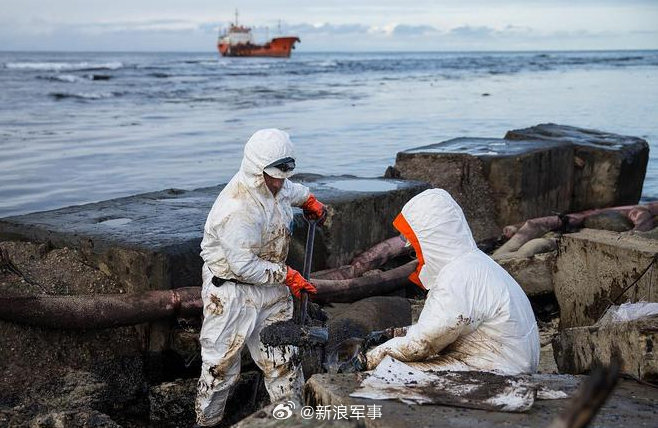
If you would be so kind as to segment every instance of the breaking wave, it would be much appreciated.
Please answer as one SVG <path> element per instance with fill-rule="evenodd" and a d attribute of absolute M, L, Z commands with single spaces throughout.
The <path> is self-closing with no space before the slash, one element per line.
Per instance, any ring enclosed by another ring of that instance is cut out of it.
<path fill-rule="evenodd" d="M 41 75 L 37 76 L 37 79 L 47 80 L 61 82 L 73 83 L 82 80 L 80 77 L 74 75 L 68 74 L 57 74 L 55 75 L 47 75 L 45 76 Z"/>
<path fill-rule="evenodd" d="M 112 76 L 103 74 L 86 74 L 83 76 L 79 76 L 71 74 L 56 74 L 52 75 L 39 75 L 35 77 L 38 79 L 52 81 L 60 82 L 73 83 L 79 82 L 85 80 L 99 81 L 103 80 L 110 80 Z"/>
<path fill-rule="evenodd" d="M 124 67 L 123 63 L 119 62 L 96 63 L 84 62 L 73 63 L 65 62 L 10 62 L 5 64 L 5 68 L 10 69 L 37 71 L 82 71 L 105 70 L 116 70 Z"/>
<path fill-rule="evenodd" d="M 53 92 L 48 95 L 58 100 L 67 99 L 96 100 L 105 99 L 119 96 L 122 94 L 115 92 Z"/>

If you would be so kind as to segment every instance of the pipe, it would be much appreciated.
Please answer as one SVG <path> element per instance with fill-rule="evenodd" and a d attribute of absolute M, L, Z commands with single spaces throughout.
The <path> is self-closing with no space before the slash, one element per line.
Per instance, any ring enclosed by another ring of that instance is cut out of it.
<path fill-rule="evenodd" d="M 56 329 L 98 329 L 139 324 L 176 316 L 199 316 L 202 312 L 201 288 L 197 287 L 185 287 L 169 290 L 156 290 L 133 294 L 49 295 L 0 297 L 0 320 Z M 311 280 L 319 291 L 312 299 L 322 303 L 348 303 L 372 296 L 388 294 L 410 283 L 408 277 L 415 269 L 418 261 L 412 261 L 402 266 L 383 272 L 372 272 L 366 276 L 344 279 L 315 279 Z M 404 244 L 397 236 L 373 247 L 355 259 L 355 264 L 350 266 L 352 272 L 365 273 L 364 270 L 405 252 Z"/>
<path fill-rule="evenodd" d="M 405 247 L 405 243 L 397 236 L 385 240 L 375 245 L 354 258 L 350 264 L 333 269 L 329 269 L 316 272 L 311 275 L 314 280 L 320 279 L 327 280 L 342 280 L 354 278 L 362 276 L 366 272 L 372 270 L 382 265 L 391 259 L 410 252 L 411 248 Z"/>
<path fill-rule="evenodd" d="M 417 261 L 413 261 L 404 265 L 387 271 L 375 273 L 357 278 L 342 280 L 327 280 L 317 279 L 312 281 L 318 291 L 314 298 L 315 301 L 322 303 L 332 302 L 333 303 L 347 303 L 356 301 L 371 296 L 388 294 L 410 283 L 408 277 L 415 269 L 417 265 Z"/>
<path fill-rule="evenodd" d="M 139 324 L 175 316 L 196 316 L 202 313 L 201 290 L 197 287 L 187 287 L 171 290 L 159 290 L 128 294 L 84 295 L 51 295 L 0 297 L 0 319 L 17 323 L 57 329 L 98 329 Z"/>
<path fill-rule="evenodd" d="M 493 253 L 497 255 L 516 251 L 524 244 L 532 239 L 540 237 L 549 231 L 556 230 L 564 226 L 575 227 L 580 227 L 587 217 L 607 212 L 618 212 L 624 214 L 633 222 L 634 226 L 633 230 L 640 231 L 645 231 L 650 230 L 654 227 L 653 216 L 658 215 L 658 202 L 651 202 L 645 205 L 635 205 L 595 209 L 574 213 L 567 214 L 563 216 L 549 216 L 531 219 L 522 224 L 506 226 L 503 230 L 503 235 L 509 239 L 506 243 Z"/>

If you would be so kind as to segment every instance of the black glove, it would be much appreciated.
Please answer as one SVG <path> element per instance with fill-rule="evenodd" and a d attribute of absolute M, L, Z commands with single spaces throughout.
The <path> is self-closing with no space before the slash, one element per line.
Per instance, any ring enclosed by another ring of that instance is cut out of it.
<path fill-rule="evenodd" d="M 380 345 L 393 338 L 393 329 L 386 329 L 379 331 L 374 331 L 368 334 L 364 340 L 363 344 L 362 349 L 367 350 L 373 347 Z"/>

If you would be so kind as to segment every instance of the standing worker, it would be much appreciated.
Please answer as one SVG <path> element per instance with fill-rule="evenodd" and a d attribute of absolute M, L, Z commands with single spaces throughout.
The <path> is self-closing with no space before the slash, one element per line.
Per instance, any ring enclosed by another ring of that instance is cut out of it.
<path fill-rule="evenodd" d="M 536 373 L 539 357 L 539 341 L 537 325 L 529 300 L 517 282 L 499 265 L 477 248 L 461 208 L 444 189 L 428 189 L 408 201 L 392 224 L 416 251 L 418 265 L 410 280 L 428 291 L 425 304 L 417 323 L 406 328 L 371 333 L 363 346 L 381 343 L 378 347 L 356 357 L 347 365 L 347 369 L 374 369 L 387 355 L 404 362 L 425 362 L 434 370 L 474 370 L 493 371 L 506 374 Z"/>
<path fill-rule="evenodd" d="M 293 206 L 302 207 L 307 218 L 323 220 L 327 210 L 310 192 L 308 188 L 288 180 L 295 167 L 295 157 L 292 144 L 287 133 L 277 129 L 262 129 L 253 134 L 246 144 L 240 169 L 217 197 L 205 223 L 201 255 L 204 261 L 202 275 L 203 323 L 200 335 L 202 366 L 196 401 L 197 424 L 201 426 L 213 426 L 222 420 L 225 405 L 231 388 L 239 379 L 241 351 L 246 344 L 254 361 L 264 373 L 265 385 L 272 402 L 291 395 L 299 395 L 304 381 L 297 347 L 289 346 L 266 349 L 260 340 L 260 330 L 271 323 L 292 319 L 293 303 L 291 294 L 299 298 L 302 289 L 312 294 L 317 290 L 295 270 L 285 264 L 292 230 Z"/>

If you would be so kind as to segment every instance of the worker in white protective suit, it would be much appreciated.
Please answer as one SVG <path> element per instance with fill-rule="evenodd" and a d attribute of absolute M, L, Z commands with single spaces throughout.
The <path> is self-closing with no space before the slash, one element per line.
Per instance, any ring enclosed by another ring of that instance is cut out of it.
<path fill-rule="evenodd" d="M 419 266 L 410 277 L 412 281 L 428 291 L 424 307 L 416 324 L 402 329 L 392 329 L 372 334 L 365 340 L 371 344 L 390 339 L 365 354 L 366 369 L 374 369 L 387 355 L 404 362 L 425 362 L 419 366 L 439 370 L 482 370 L 509 374 L 536 373 L 539 357 L 539 341 L 537 324 L 527 296 L 515 280 L 499 265 L 477 248 L 470 229 L 460 207 L 447 192 L 441 189 L 429 189 L 412 198 L 404 207 L 393 223 L 395 227 L 415 250 Z"/>
<path fill-rule="evenodd" d="M 292 144 L 287 133 L 277 129 L 264 129 L 253 134 L 246 144 L 240 169 L 218 196 L 205 223 L 201 255 L 204 261 L 202 294 L 204 319 L 200 335 L 202 362 L 202 370 L 198 385 L 196 404 L 197 424 L 201 426 L 212 426 L 221 421 L 229 391 L 239 378 L 241 351 L 246 344 L 254 361 L 264 373 L 265 385 L 272 401 L 293 395 L 299 395 L 304 381 L 297 348 L 292 346 L 268 348 L 259 341 L 262 328 L 272 323 L 291 319 L 293 312 L 292 294 L 299 297 L 302 289 L 314 294 L 317 290 L 296 271 L 285 264 L 290 240 L 294 206 L 302 207 L 307 218 L 323 220 L 327 210 L 310 192 L 308 188 L 288 180 L 295 166 L 295 157 Z"/>

